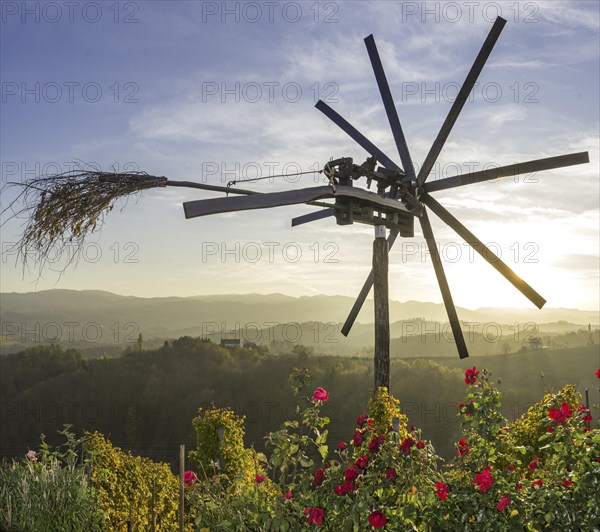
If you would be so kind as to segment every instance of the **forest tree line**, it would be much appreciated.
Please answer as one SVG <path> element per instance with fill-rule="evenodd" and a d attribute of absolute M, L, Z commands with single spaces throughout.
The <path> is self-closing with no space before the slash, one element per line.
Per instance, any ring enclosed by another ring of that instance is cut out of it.
<path fill-rule="evenodd" d="M 191 422 L 199 407 L 227 406 L 246 418 L 246 443 L 263 451 L 265 433 L 277 429 L 284 420 L 294 416 L 295 401 L 286 379 L 294 367 L 308 368 L 315 385 L 328 389 L 334 399 L 327 403 L 325 412 L 331 419 L 330 442 L 350 439 L 355 418 L 364 412 L 373 387 L 373 367 L 370 358 L 328 356 L 313 353 L 310 347 L 295 345 L 286 354 L 273 356 L 267 347 L 250 343 L 230 348 L 222 347 L 205 338 L 187 337 L 165 342 L 159 348 L 145 350 L 141 340 L 118 356 L 85 359 L 79 351 L 55 345 L 37 346 L 18 353 L 0 357 L 0 453 L 7 457 L 22 455 L 37 444 L 41 433 L 45 433 L 50 441 L 65 423 L 73 424 L 75 432 L 100 431 L 122 448 L 175 464 L 179 443 L 193 442 Z M 463 371 L 474 364 L 484 365 L 500 378 L 507 418 L 517 417 L 550 388 L 555 390 L 567 383 L 574 383 L 582 394 L 590 386 L 593 402 L 599 402 L 592 378 L 598 365 L 598 349 L 596 345 L 562 350 L 548 350 L 484 358 L 476 357 L 462 361 L 454 358 L 393 360 L 391 366 L 391 393 L 400 399 L 402 410 L 413 424 L 420 427 L 442 455 L 449 456 L 454 452 L 454 436 L 460 430 L 456 407 L 464 396 Z"/>

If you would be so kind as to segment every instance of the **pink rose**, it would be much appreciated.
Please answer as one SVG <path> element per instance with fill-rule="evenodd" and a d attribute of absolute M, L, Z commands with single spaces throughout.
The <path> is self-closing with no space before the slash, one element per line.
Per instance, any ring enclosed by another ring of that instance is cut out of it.
<path fill-rule="evenodd" d="M 32 461 L 37 461 L 38 459 L 35 451 L 33 450 L 29 450 L 25 455 L 26 458 Z"/>
<path fill-rule="evenodd" d="M 328 399 L 328 392 L 323 389 L 324 388 L 318 387 L 316 391 L 314 393 L 312 399 L 313 402 L 320 401 L 327 401 Z"/>
<path fill-rule="evenodd" d="M 187 488 L 188 487 L 192 486 L 197 480 L 197 476 L 196 475 L 193 471 L 189 470 L 184 472 L 184 484 Z"/>

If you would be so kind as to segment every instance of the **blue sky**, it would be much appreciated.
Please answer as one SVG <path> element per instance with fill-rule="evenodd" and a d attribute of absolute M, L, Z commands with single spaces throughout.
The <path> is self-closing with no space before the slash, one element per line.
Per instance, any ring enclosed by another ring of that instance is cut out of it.
<path fill-rule="evenodd" d="M 332 157 L 349 156 L 362 163 L 367 154 L 313 107 L 319 96 L 398 161 L 397 154 L 362 39 L 374 33 L 414 162 L 421 164 L 497 13 L 508 21 L 476 86 L 442 152 L 431 180 L 483 167 L 589 150 L 591 164 L 440 192 L 435 197 L 547 299 L 549 307 L 599 308 L 599 291 L 599 10 L 597 2 L 279 2 L 145 2 L 3 3 L 1 47 L 2 99 L 1 147 L 2 183 L 91 163 L 105 170 L 130 168 L 168 177 L 224 184 L 230 179 L 319 169 Z M 38 278 L 36 270 L 24 273 L 7 249 L 19 238 L 20 222 L 10 220 L 2 228 L 2 291 L 21 292 L 49 288 L 100 289 L 128 295 L 157 296 L 221 293 L 356 294 L 370 269 L 371 226 L 338 227 L 331 218 L 291 229 L 289 219 L 312 209 L 301 206 L 184 220 L 182 201 L 216 196 L 207 192 L 169 188 L 150 191 L 107 216 L 102 230 L 91 238 L 78 265 L 59 276 L 59 260 Z M 491 306 L 526 307 L 530 304 L 479 256 L 474 257 L 452 231 L 435 218 L 433 223 L 456 304 L 472 308 Z M 414 238 L 399 241 L 390 254 L 390 294 L 393 299 L 442 301 L 418 224 Z M 265 192 L 314 185 L 320 178 L 309 175 L 299 179 L 276 179 L 245 186 Z M 3 194 L 2 207 L 13 197 L 10 191 Z"/>

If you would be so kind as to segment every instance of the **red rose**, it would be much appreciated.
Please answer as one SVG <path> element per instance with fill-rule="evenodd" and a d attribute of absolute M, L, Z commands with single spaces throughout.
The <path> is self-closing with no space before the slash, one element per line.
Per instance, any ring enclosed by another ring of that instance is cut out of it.
<path fill-rule="evenodd" d="M 356 484 L 351 481 L 347 481 L 339 485 L 334 488 L 334 493 L 339 496 L 342 496 L 348 493 L 352 493 L 358 489 Z"/>
<path fill-rule="evenodd" d="M 344 450 L 348 447 L 347 443 L 342 441 L 343 442 L 338 443 L 337 448 L 339 451 L 343 451 Z"/>
<path fill-rule="evenodd" d="M 377 438 L 373 438 L 370 442 L 368 446 L 369 451 L 372 453 L 376 453 L 379 449 L 379 442 Z"/>
<path fill-rule="evenodd" d="M 307 519 L 307 523 L 310 524 L 321 525 L 323 521 L 325 511 L 323 509 L 315 507 L 309 507 L 304 509 L 304 514 L 308 514 Z"/>
<path fill-rule="evenodd" d="M 540 458 L 536 457 L 528 464 L 528 467 L 532 472 L 536 470 L 541 464 Z"/>
<path fill-rule="evenodd" d="M 382 434 L 378 436 L 373 438 L 369 444 L 368 448 L 370 452 L 375 453 L 376 453 L 384 442 L 385 440 L 385 435 Z"/>
<path fill-rule="evenodd" d="M 378 510 L 370 514 L 368 519 L 371 526 L 375 528 L 381 528 L 387 523 L 387 519 L 384 513 Z"/>
<path fill-rule="evenodd" d="M 355 465 L 362 470 L 364 470 L 367 466 L 369 461 L 369 457 L 366 455 L 359 458 L 355 461 Z"/>
<path fill-rule="evenodd" d="M 435 485 L 436 490 L 436 494 L 440 500 L 446 500 L 448 495 L 449 489 L 447 485 L 442 482 L 436 482 Z"/>
<path fill-rule="evenodd" d="M 312 486 L 315 487 L 320 486 L 326 477 L 324 469 L 320 468 L 315 471 L 312 481 Z"/>
<path fill-rule="evenodd" d="M 572 414 L 572 409 L 567 403 L 563 402 L 560 409 L 549 409 L 549 418 L 555 421 L 560 424 L 564 423 Z"/>
<path fill-rule="evenodd" d="M 474 408 L 474 400 L 472 399 L 464 403 L 459 403 L 458 405 L 459 413 L 463 413 L 467 417 L 471 415 Z"/>
<path fill-rule="evenodd" d="M 464 380 L 466 384 L 470 385 L 474 384 L 477 380 L 477 375 L 479 375 L 479 371 L 477 371 L 475 366 L 472 368 L 470 368 L 465 371 L 464 374 L 465 377 Z"/>
<path fill-rule="evenodd" d="M 356 418 L 356 424 L 360 426 L 362 426 L 367 421 L 368 417 L 367 415 L 361 415 Z"/>
<path fill-rule="evenodd" d="M 535 481 L 531 484 L 531 487 L 534 487 L 541 486 L 543 483 L 544 482 L 540 479 Z"/>
<path fill-rule="evenodd" d="M 600 367 L 596 372 L 596 377 L 599 378 L 600 378 Z"/>
<path fill-rule="evenodd" d="M 519 490 L 523 489 L 523 484 L 521 482 L 517 482 L 519 483 L 516 483 L 515 487 L 518 491 Z"/>
<path fill-rule="evenodd" d="M 423 449 L 425 446 L 425 442 L 421 440 L 418 440 L 415 445 L 416 445 L 417 449 Z"/>
<path fill-rule="evenodd" d="M 569 487 L 573 486 L 573 482 L 565 478 L 564 480 L 563 478 L 562 485 L 564 487 Z"/>
<path fill-rule="evenodd" d="M 351 481 L 357 478 L 361 471 L 356 465 L 351 465 L 346 469 L 345 474 L 344 476 L 346 481 Z"/>
<path fill-rule="evenodd" d="M 403 440 L 400 445 L 400 447 L 404 455 L 409 456 L 411 447 L 415 445 L 415 441 L 409 436 Z"/>
<path fill-rule="evenodd" d="M 316 391 L 313 394 L 312 400 L 313 402 L 320 401 L 327 401 L 328 399 L 328 392 L 323 389 L 324 388 L 318 387 Z"/>
<path fill-rule="evenodd" d="M 491 487 L 494 483 L 494 480 L 490 472 L 490 468 L 489 466 L 484 469 L 482 473 L 476 474 L 475 482 L 479 488 L 482 493 L 486 493 Z"/>
<path fill-rule="evenodd" d="M 193 471 L 189 470 L 184 472 L 184 484 L 187 488 L 193 485 L 197 479 L 196 475 Z"/>
<path fill-rule="evenodd" d="M 506 470 L 507 469 L 510 472 L 514 472 L 515 468 L 514 465 L 510 464 L 512 465 L 507 466 Z"/>
<path fill-rule="evenodd" d="M 292 499 L 293 495 L 291 490 L 288 490 L 284 497 L 286 501 L 288 501 Z"/>
<path fill-rule="evenodd" d="M 502 497 L 501 498 L 497 506 L 498 511 L 502 511 L 509 505 L 511 501 L 510 496 L 506 495 Z"/>
<path fill-rule="evenodd" d="M 364 436 L 361 430 L 356 429 L 353 438 L 353 445 L 356 447 L 361 446 L 364 441 Z"/>
<path fill-rule="evenodd" d="M 582 415 L 582 419 L 585 424 L 588 425 L 590 424 L 592 420 L 592 416 L 591 415 L 590 410 L 583 405 L 580 405 L 579 409 L 578 410 Z"/>
<path fill-rule="evenodd" d="M 397 480 L 397 473 L 395 469 L 387 469 L 386 474 L 386 480 L 395 481 Z"/>
<path fill-rule="evenodd" d="M 456 444 L 457 448 L 456 453 L 462 456 L 470 452 L 470 448 L 465 439 L 463 438 Z"/>

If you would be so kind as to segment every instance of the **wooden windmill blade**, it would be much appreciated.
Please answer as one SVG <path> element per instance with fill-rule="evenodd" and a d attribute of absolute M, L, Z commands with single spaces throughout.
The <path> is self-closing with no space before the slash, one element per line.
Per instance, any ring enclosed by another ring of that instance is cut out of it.
<path fill-rule="evenodd" d="M 314 221 L 322 219 L 329 217 L 334 216 L 335 212 L 333 208 L 326 208 L 319 211 L 312 212 L 307 214 L 292 218 L 291 225 L 293 227 Z"/>
<path fill-rule="evenodd" d="M 362 308 L 363 305 L 366 300 L 374 282 L 374 273 L 372 268 L 358 295 L 341 329 L 342 334 L 347 337 Z M 398 232 L 394 231 L 390 231 L 387 238 L 388 249 L 391 249 L 398 236 Z"/>
<path fill-rule="evenodd" d="M 368 153 L 376 158 L 384 167 L 401 172 L 403 170 L 383 152 L 346 120 L 322 100 L 320 100 L 316 103 L 315 107 L 320 111 L 339 127 Z"/>
<path fill-rule="evenodd" d="M 415 181 L 415 173 L 413 164 L 405 137 L 401 125 L 397 111 L 381 61 L 373 36 L 369 35 L 364 41 L 366 46 L 386 113 L 404 170 L 407 179 L 411 182 Z"/>
<path fill-rule="evenodd" d="M 450 177 L 423 184 L 423 190 L 427 193 L 496 179 L 505 177 L 514 176 L 549 170 L 582 164 L 589 163 L 589 156 L 588 152 L 579 152 L 570 154 L 545 158 L 518 163 Z"/>
<path fill-rule="evenodd" d="M 482 242 L 431 196 L 425 194 L 421 196 L 421 201 L 444 222 L 454 230 L 460 236 L 478 253 L 535 305 L 541 309 L 547 301 L 527 283 L 522 279 L 507 265 Z"/>
<path fill-rule="evenodd" d="M 221 213 L 260 209 L 314 202 L 321 199 L 334 198 L 340 198 L 360 201 L 361 203 L 386 212 L 408 213 L 417 215 L 421 212 L 413 212 L 402 203 L 359 188 L 344 186 L 338 186 L 335 191 L 329 186 L 316 187 L 271 193 L 267 193 L 244 196 L 207 199 L 184 202 L 183 205 L 186 218 L 191 218 Z"/>
<path fill-rule="evenodd" d="M 422 186 L 429 175 L 451 131 L 479 76 L 506 22 L 502 17 L 497 17 L 465 80 L 462 85 L 460 90 L 433 144 L 429 151 L 417 177 L 417 182 L 418 186 Z"/>
<path fill-rule="evenodd" d="M 434 237 L 431 225 L 426 210 L 420 220 L 422 229 L 432 260 L 436 277 L 440 288 L 445 308 L 453 334 L 458 352 L 461 359 L 469 356 L 466 344 L 460 323 L 445 274 L 436 241 Z"/>

